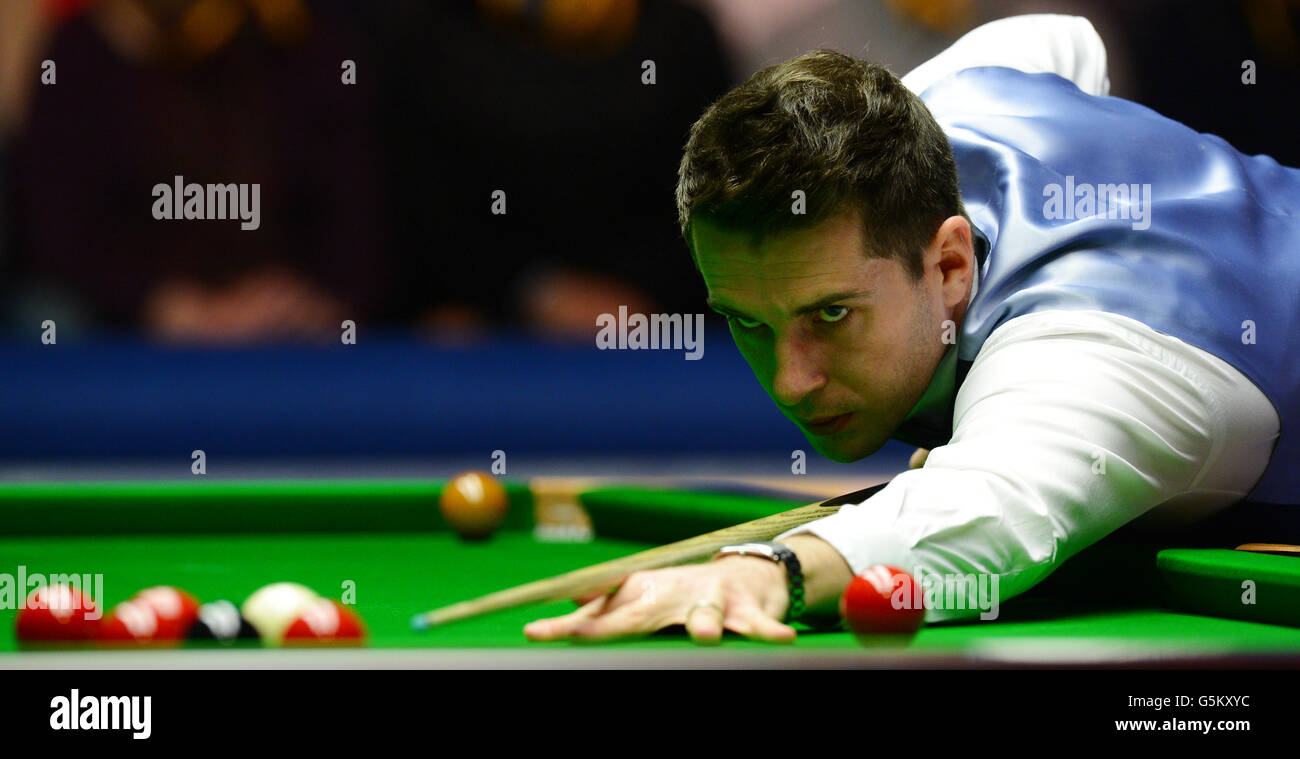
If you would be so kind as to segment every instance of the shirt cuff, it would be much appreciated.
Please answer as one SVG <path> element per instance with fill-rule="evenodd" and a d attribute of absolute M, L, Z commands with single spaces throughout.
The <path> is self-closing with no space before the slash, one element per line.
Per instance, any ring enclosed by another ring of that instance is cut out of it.
<path fill-rule="evenodd" d="M 911 548 L 897 533 L 895 529 L 909 473 L 903 473 L 894 478 L 890 484 L 863 503 L 846 505 L 834 514 L 790 530 L 777 537 L 777 541 L 794 535 L 811 534 L 830 544 L 844 557 L 855 575 L 876 564 L 885 564 L 912 571 L 909 565 L 913 560 Z"/>

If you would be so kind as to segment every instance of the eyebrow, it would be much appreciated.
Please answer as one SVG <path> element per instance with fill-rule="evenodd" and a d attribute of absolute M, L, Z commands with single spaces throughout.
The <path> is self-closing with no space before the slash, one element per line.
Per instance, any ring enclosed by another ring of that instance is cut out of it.
<path fill-rule="evenodd" d="M 831 293 L 807 304 L 798 307 L 792 312 L 796 316 L 804 316 L 840 302 L 869 295 L 872 291 L 868 289 L 857 289 Z M 706 303 L 710 308 L 722 314 L 754 321 L 757 321 L 740 311 L 729 306 L 715 298 L 709 297 Z"/>

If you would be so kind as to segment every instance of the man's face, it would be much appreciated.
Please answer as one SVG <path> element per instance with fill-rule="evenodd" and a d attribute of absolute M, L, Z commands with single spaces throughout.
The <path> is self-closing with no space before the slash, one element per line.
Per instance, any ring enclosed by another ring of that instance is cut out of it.
<path fill-rule="evenodd" d="M 835 461 L 852 461 L 875 452 L 888 439 L 922 395 L 947 347 L 941 340 L 943 321 L 952 314 L 944 305 L 942 277 L 937 268 L 916 282 L 897 260 L 867 257 L 862 225 L 856 213 L 844 213 L 811 228 L 771 237 L 755 244 L 748 234 L 728 232 L 701 219 L 691 227 L 697 261 L 708 289 L 710 306 L 727 317 L 734 340 L 765 390 L 785 415 L 798 424 L 818 452 Z"/>

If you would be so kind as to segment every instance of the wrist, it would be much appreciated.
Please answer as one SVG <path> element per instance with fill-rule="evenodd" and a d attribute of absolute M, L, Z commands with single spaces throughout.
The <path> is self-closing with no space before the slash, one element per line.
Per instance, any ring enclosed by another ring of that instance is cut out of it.
<path fill-rule="evenodd" d="M 768 573 L 759 590 L 765 608 L 780 618 L 788 621 L 799 618 L 805 610 L 803 573 L 798 558 L 792 550 L 783 544 L 769 541 L 752 541 L 724 546 L 714 556 L 714 560 L 737 556 L 754 558 L 768 563 L 781 571 L 777 573 Z M 782 586 L 785 590 L 783 599 L 779 590 Z"/>
<path fill-rule="evenodd" d="M 830 544 L 813 534 L 803 533 L 786 538 L 780 541 L 796 554 L 803 569 L 804 579 L 805 604 L 810 617 L 829 617 L 838 619 L 838 603 L 841 595 L 853 576 L 852 570 L 841 554 Z"/>

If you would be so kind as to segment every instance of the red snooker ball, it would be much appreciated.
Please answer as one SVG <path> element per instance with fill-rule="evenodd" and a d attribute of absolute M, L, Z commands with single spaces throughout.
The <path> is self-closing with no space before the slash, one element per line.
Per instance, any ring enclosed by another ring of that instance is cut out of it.
<path fill-rule="evenodd" d="M 54 584 L 38 588 L 30 594 L 16 616 L 15 629 L 16 638 L 21 642 L 66 642 L 92 640 L 95 636 L 99 616 L 95 602 L 89 597 L 70 585 Z"/>
<path fill-rule="evenodd" d="M 138 599 L 131 599 L 118 603 L 99 626 L 99 642 L 108 646 L 149 645 L 175 640 L 161 636 L 162 628 L 159 617 L 152 607 Z"/>
<path fill-rule="evenodd" d="M 285 630 L 283 641 L 285 646 L 330 644 L 341 645 L 360 645 L 365 639 L 365 628 L 359 616 L 350 608 L 336 601 L 321 598 L 316 600 L 294 619 Z"/>
<path fill-rule="evenodd" d="M 901 642 L 914 636 L 924 623 L 924 611 L 923 594 L 910 574 L 900 568 L 884 565 L 874 565 L 852 579 L 841 596 L 840 605 L 841 615 L 861 643 Z"/>
<path fill-rule="evenodd" d="M 142 590 L 135 595 L 132 600 L 149 606 L 156 613 L 158 628 L 155 637 L 161 640 L 183 640 L 198 618 L 199 603 L 195 597 L 185 591 L 169 586 L 156 586 Z"/>

